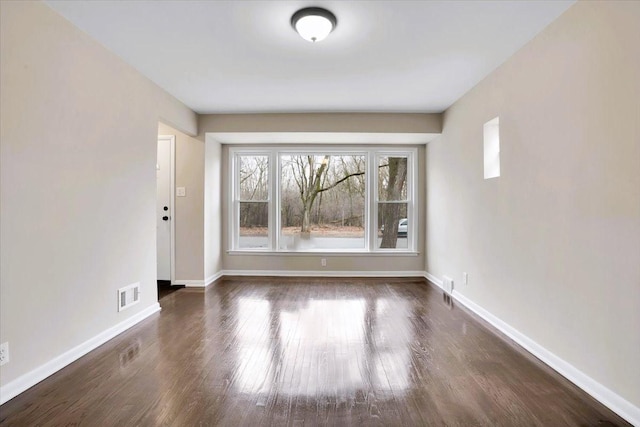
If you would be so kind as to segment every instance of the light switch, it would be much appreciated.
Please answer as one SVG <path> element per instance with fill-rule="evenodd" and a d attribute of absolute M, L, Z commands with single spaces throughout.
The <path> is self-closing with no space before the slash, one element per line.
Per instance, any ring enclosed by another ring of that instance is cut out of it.
<path fill-rule="evenodd" d="M 185 197 L 186 195 L 186 188 L 184 187 L 176 187 L 176 196 L 179 197 Z"/>

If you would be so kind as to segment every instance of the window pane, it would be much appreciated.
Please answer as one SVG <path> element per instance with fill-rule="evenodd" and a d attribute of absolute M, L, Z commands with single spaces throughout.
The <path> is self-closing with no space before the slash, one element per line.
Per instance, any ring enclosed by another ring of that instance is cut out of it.
<path fill-rule="evenodd" d="M 407 200 L 407 170 L 408 160 L 406 156 L 383 156 L 379 157 L 378 168 L 378 200 L 383 201 L 403 201 Z"/>
<path fill-rule="evenodd" d="M 407 212 L 408 207 L 408 203 L 378 203 L 378 231 L 377 247 L 381 249 L 408 249 L 408 235 L 410 228 Z"/>
<path fill-rule="evenodd" d="M 247 249 L 252 248 L 269 248 L 268 223 L 268 202 L 240 202 L 239 235 L 238 242 L 239 248 Z"/>
<path fill-rule="evenodd" d="M 244 201 L 252 200 L 259 201 L 265 201 L 269 199 L 268 183 L 269 167 L 268 156 L 240 156 L 239 161 L 239 190 L 238 199 Z"/>
<path fill-rule="evenodd" d="M 487 179 L 501 176 L 500 175 L 500 152 L 499 117 L 497 117 L 484 124 L 483 128 L 484 144 L 484 178 Z"/>
<path fill-rule="evenodd" d="M 337 250 L 364 249 L 365 237 L 364 229 L 366 198 L 365 172 L 366 168 L 366 156 L 361 154 L 350 155 L 314 154 L 305 154 L 281 155 L 281 209 L 280 250 Z"/>

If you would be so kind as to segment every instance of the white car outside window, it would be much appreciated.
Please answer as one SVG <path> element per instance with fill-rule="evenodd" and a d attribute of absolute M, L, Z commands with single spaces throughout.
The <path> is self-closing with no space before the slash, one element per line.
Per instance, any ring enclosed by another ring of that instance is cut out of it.
<path fill-rule="evenodd" d="M 408 228 L 408 220 L 409 219 L 405 218 L 399 221 L 398 230 L 398 236 L 406 237 L 407 236 Z"/>
<path fill-rule="evenodd" d="M 408 218 L 404 218 L 399 220 L 397 235 L 401 237 L 406 237 L 408 232 Z M 384 229 L 384 225 L 382 225 L 381 230 L 383 233 Z"/>

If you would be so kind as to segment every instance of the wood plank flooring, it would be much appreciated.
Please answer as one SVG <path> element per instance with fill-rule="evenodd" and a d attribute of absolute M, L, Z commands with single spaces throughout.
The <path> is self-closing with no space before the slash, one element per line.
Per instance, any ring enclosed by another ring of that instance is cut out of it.
<path fill-rule="evenodd" d="M 374 425 L 397 426 L 623 426 L 627 423 L 509 340 L 460 307 L 422 279 L 226 278 L 206 290 L 181 289 L 161 299 L 163 310 L 0 407 L 0 426 L 233 426 Z"/>

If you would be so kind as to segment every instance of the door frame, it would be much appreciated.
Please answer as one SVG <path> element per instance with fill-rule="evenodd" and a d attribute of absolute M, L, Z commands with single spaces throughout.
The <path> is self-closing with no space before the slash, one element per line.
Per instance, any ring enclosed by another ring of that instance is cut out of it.
<path fill-rule="evenodd" d="M 157 142 L 166 141 L 170 143 L 170 208 L 169 212 L 170 218 L 170 280 L 172 286 L 175 281 L 175 139 L 176 139 L 175 135 L 158 135 Z M 156 236 L 156 254 L 157 252 L 157 234 Z M 157 199 L 156 201 L 156 209 L 157 211 Z M 156 211 L 156 221 L 158 220 Z"/>

